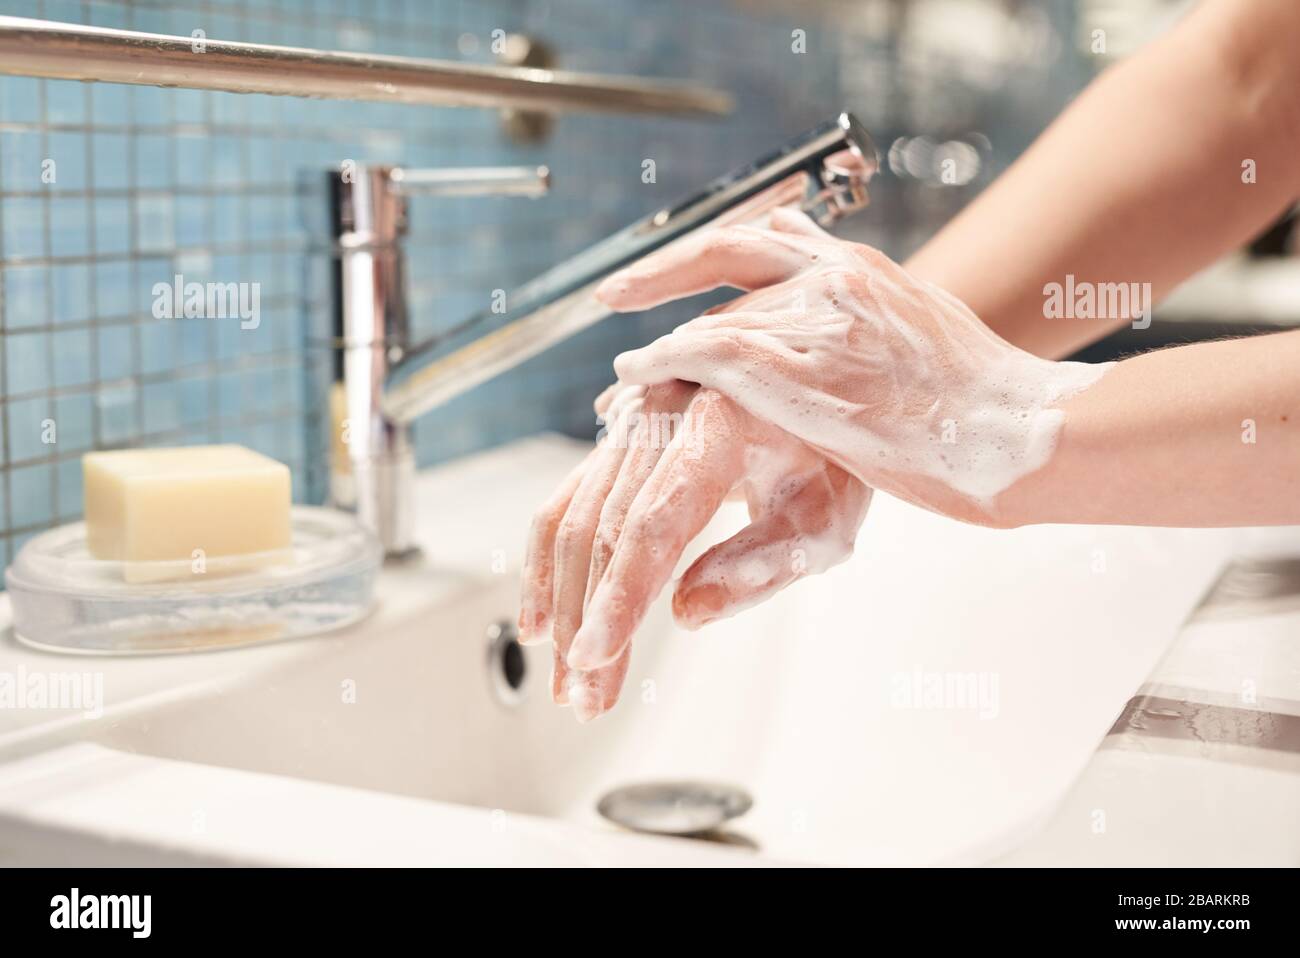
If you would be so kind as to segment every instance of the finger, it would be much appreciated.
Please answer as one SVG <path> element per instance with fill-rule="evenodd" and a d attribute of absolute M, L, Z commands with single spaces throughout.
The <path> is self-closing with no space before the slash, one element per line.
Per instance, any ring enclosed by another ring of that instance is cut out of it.
<path fill-rule="evenodd" d="M 788 207 L 780 207 L 773 210 L 768 221 L 769 228 L 775 231 L 799 235 L 820 240 L 834 240 L 833 236 L 816 223 L 812 218 L 800 210 Z"/>
<path fill-rule="evenodd" d="M 673 614 L 678 624 L 690 630 L 735 614 L 766 599 L 803 576 L 823 572 L 851 556 L 856 535 L 870 503 L 871 490 L 839 468 L 826 462 L 822 468 L 810 473 L 792 494 L 774 503 L 772 508 L 758 515 L 749 526 L 705 552 L 684 572 L 673 593 Z"/>
<path fill-rule="evenodd" d="M 630 504 L 652 473 L 665 448 L 664 417 L 681 415 L 695 389 L 679 382 L 646 389 L 645 399 L 627 441 L 627 448 L 619 474 L 603 506 L 593 542 L 586 597 L 588 602 L 608 563 Z M 587 722 L 612 708 L 617 701 L 630 664 L 630 643 L 611 665 L 585 671 L 570 670 L 567 681 L 567 698 L 576 718 L 581 722 Z"/>
<path fill-rule="evenodd" d="M 710 387 L 730 396 L 737 396 L 752 380 L 756 370 L 783 362 L 761 325 L 771 323 L 771 316 L 763 317 L 747 329 L 746 313 L 703 318 L 699 327 L 685 327 L 655 340 L 644 347 L 619 354 L 613 363 L 621 380 L 647 385 L 680 380 Z"/>
<path fill-rule="evenodd" d="M 609 409 L 615 398 L 624 388 L 624 384 L 616 381 L 605 388 L 597 397 L 593 403 L 593 409 L 597 416 L 603 416 L 605 412 Z"/>
<path fill-rule="evenodd" d="M 592 549 L 586 597 L 588 605 L 613 553 L 632 502 L 653 473 L 670 437 L 671 416 L 682 414 L 695 390 L 681 383 L 671 383 L 648 389 L 640 416 L 629 438 L 627 451 L 618 476 L 603 506 Z M 629 642 L 613 664 L 589 671 L 569 671 L 568 699 L 577 720 L 586 722 L 612 708 L 617 701 L 629 667 L 631 647 Z"/>
<path fill-rule="evenodd" d="M 767 329 L 719 327 L 698 332 L 686 331 L 665 335 L 643 348 L 618 355 L 614 366 L 622 381 L 649 384 L 677 380 L 694 383 L 732 398 L 744 411 L 799 438 L 833 460 L 832 447 L 851 448 L 859 439 L 845 414 L 850 407 L 842 397 L 824 391 L 821 384 L 837 385 L 835 377 L 828 380 L 818 372 L 818 357 L 805 332 L 773 325 L 770 316 Z"/>
<path fill-rule="evenodd" d="M 556 530 L 553 569 L 553 595 L 552 636 L 555 666 L 552 678 L 553 697 L 558 704 L 567 704 L 569 681 L 566 659 L 573 637 L 580 627 L 593 538 L 604 501 L 616 478 L 625 453 L 624 443 L 620 441 L 622 419 L 602 439 L 575 490 Z"/>
<path fill-rule="evenodd" d="M 595 294 L 600 301 L 619 311 L 648 309 L 666 302 L 725 286 L 749 290 L 774 284 L 790 278 L 815 261 L 802 237 L 742 225 L 706 230 L 679 240 L 609 277 L 597 287 Z"/>
<path fill-rule="evenodd" d="M 519 642 L 524 645 L 537 644 L 550 641 L 553 615 L 554 549 L 556 533 L 578 486 L 596 455 L 594 449 L 566 477 L 555 491 L 536 512 L 531 523 L 526 547 L 519 618 Z"/>
<path fill-rule="evenodd" d="M 625 524 L 626 518 L 638 494 L 649 480 L 673 437 L 685 421 L 684 416 L 696 389 L 685 383 L 675 381 L 647 388 L 645 400 L 627 442 L 627 450 L 617 478 L 603 505 L 593 545 L 587 588 L 586 600 L 588 604 L 612 557 Z"/>
<path fill-rule="evenodd" d="M 596 415 L 607 423 L 615 420 L 621 413 L 625 405 L 630 402 L 644 397 L 644 391 L 643 387 L 631 385 L 616 381 L 601 392 L 593 403 L 593 409 Z"/>
<path fill-rule="evenodd" d="M 653 473 L 634 500 L 607 568 L 595 589 L 580 631 L 573 641 L 568 659 L 571 668 L 590 669 L 613 661 L 622 653 L 650 604 L 666 584 L 684 548 L 707 523 L 731 489 L 743 475 L 745 444 L 739 410 L 732 402 L 714 391 L 699 391 L 688 406 L 686 427 L 675 435 Z"/>
<path fill-rule="evenodd" d="M 618 699 L 630 665 L 631 647 L 629 643 L 611 665 L 587 671 L 568 670 L 566 696 L 575 718 L 582 723 L 588 722 L 613 708 Z"/>

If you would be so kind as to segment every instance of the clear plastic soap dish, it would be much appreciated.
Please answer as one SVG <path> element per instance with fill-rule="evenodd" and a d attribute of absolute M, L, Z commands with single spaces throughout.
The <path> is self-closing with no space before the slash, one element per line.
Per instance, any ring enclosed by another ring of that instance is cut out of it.
<path fill-rule="evenodd" d="M 38 535 L 26 542 L 4 576 L 12 607 L 15 637 L 30 645 L 54 651 L 94 654 L 152 654 L 220 649 L 317 634 L 353 623 L 368 613 L 382 553 L 376 538 L 351 515 L 328 508 L 297 506 L 291 510 L 292 544 L 287 552 L 227 560 L 197 556 L 194 561 L 131 563 L 129 574 L 124 562 L 92 558 L 87 548 L 85 523 L 68 524 Z"/>

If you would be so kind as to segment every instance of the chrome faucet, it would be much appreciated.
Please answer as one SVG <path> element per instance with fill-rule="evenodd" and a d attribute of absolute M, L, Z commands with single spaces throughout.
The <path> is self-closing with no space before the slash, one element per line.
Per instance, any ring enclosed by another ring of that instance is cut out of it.
<path fill-rule="evenodd" d="M 410 342 L 403 289 L 402 236 L 405 232 L 407 199 L 414 195 L 543 194 L 549 179 L 545 168 L 418 170 L 376 166 L 332 170 L 328 175 L 332 228 L 333 334 L 323 346 L 329 350 L 328 397 L 319 397 L 330 426 L 328 444 L 329 502 L 353 510 L 376 531 L 390 557 L 412 552 L 412 496 L 414 464 L 409 425 L 414 419 L 610 315 L 592 293 L 603 277 L 699 229 L 755 221 L 779 206 L 796 206 L 825 226 L 868 205 L 867 184 L 878 168 L 878 157 L 870 136 L 855 118 L 847 113 L 791 141 L 775 153 L 712 182 L 691 199 L 648 215 L 506 295 L 504 313 L 485 311 L 424 342 Z"/>

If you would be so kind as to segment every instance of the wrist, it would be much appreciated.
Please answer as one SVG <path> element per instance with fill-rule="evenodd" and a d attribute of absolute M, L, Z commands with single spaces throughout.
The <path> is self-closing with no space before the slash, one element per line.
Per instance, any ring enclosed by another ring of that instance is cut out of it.
<path fill-rule="evenodd" d="M 1038 452 L 1038 465 L 1018 478 L 997 495 L 989 510 L 988 525 L 1007 529 L 1049 523 L 1104 521 L 1093 509 L 1103 499 L 1097 486 L 1106 484 L 1107 458 L 1105 454 L 1106 419 L 1103 403 L 1097 401 L 1096 385 L 1115 363 L 1090 366 L 1091 381 L 1075 381 L 1076 387 L 1063 392 L 1043 413 L 1041 435 L 1045 444 Z M 1062 363 L 1058 366 L 1080 366 L 1084 364 Z"/>

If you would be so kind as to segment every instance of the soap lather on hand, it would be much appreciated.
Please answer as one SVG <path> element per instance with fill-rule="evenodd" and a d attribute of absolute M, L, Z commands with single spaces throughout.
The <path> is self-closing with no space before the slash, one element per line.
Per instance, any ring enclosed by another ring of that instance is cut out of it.
<path fill-rule="evenodd" d="M 127 582 L 183 580 L 260 568 L 290 561 L 290 470 L 282 463 L 236 444 L 123 450 L 90 453 L 83 457 L 84 507 L 88 547 L 93 558 L 120 561 Z"/>

